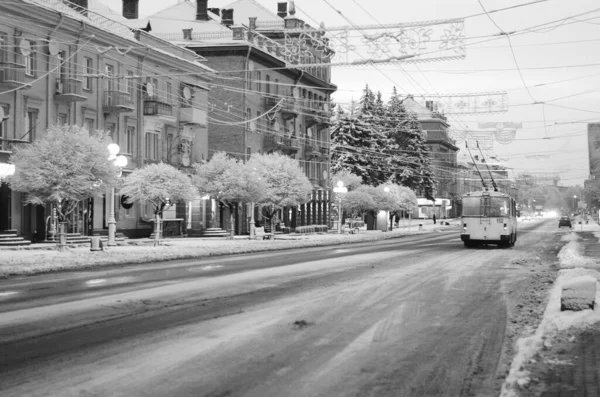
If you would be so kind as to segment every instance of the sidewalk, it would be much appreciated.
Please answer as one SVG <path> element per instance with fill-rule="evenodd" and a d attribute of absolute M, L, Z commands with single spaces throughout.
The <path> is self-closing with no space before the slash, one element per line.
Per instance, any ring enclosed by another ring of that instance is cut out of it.
<path fill-rule="evenodd" d="M 533 396 L 550 397 L 600 397 L 600 378 L 598 370 L 600 359 L 600 291 L 596 290 L 595 308 L 576 312 L 560 310 L 561 286 L 568 280 L 585 275 L 591 275 L 600 281 L 600 226 L 592 221 L 579 223 L 579 218 L 573 222 L 572 232 L 562 236 L 562 240 L 567 242 L 558 254 L 560 269 L 549 295 L 543 319 L 533 335 L 520 339 L 517 344 L 519 348 L 503 388 L 501 397 Z"/>
<path fill-rule="evenodd" d="M 78 270 L 118 265 L 139 264 L 162 261 L 188 259 L 211 256 L 248 253 L 343 244 L 399 238 L 409 235 L 448 230 L 456 230 L 459 220 L 446 220 L 450 225 L 442 225 L 439 221 L 435 226 L 431 220 L 413 220 L 410 227 L 403 225 L 388 232 L 360 230 L 358 234 L 337 234 L 333 233 L 313 234 L 276 234 L 274 240 L 250 240 L 248 236 L 236 236 L 231 241 L 224 238 L 189 238 L 163 239 L 160 247 L 153 247 L 153 239 L 137 239 L 127 240 L 114 247 L 104 247 L 103 251 L 90 251 L 90 244 L 70 246 L 68 252 L 59 253 L 54 244 L 37 244 L 21 248 L 0 248 L 0 278 L 18 275 L 28 275 L 61 270 Z"/>

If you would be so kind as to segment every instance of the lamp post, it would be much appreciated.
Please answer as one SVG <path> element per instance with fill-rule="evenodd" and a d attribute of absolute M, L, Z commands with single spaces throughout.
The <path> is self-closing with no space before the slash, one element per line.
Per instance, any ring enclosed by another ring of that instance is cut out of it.
<path fill-rule="evenodd" d="M 108 239 L 107 246 L 117 246 L 115 239 L 116 231 L 115 206 L 115 189 L 114 185 L 111 189 L 111 193 L 109 203 L 108 235 Z M 118 177 L 120 177 L 122 173 L 122 169 L 127 165 L 127 158 L 121 155 L 118 155 L 120 149 L 118 145 L 114 143 L 108 144 L 109 155 L 108 159 L 113 162 L 115 166 L 119 167 Z"/>
<path fill-rule="evenodd" d="M 339 205 L 338 210 L 339 214 L 338 229 L 338 234 L 342 234 L 342 194 L 346 193 L 349 191 L 348 190 L 344 185 L 343 181 L 338 181 L 336 187 L 334 187 L 333 191 L 338 194 L 339 200 Z"/>
<path fill-rule="evenodd" d="M 573 197 L 573 213 L 577 212 L 576 211 L 576 207 L 575 205 L 577 196 L 575 194 Z"/>

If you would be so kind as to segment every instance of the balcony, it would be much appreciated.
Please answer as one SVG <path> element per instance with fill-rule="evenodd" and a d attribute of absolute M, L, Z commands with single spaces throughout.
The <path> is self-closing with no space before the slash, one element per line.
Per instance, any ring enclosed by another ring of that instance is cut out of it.
<path fill-rule="evenodd" d="M 281 98 L 277 96 L 269 94 L 266 94 L 270 96 L 265 96 L 264 99 L 264 107 L 268 110 L 275 110 L 274 107 L 278 105 L 281 100 Z"/>
<path fill-rule="evenodd" d="M 296 137 L 285 136 L 270 134 L 268 134 L 265 138 L 264 142 L 265 150 L 269 151 L 274 150 L 279 150 L 285 152 L 298 152 L 299 148 Z"/>
<path fill-rule="evenodd" d="M 82 81 L 71 78 L 57 78 L 56 83 L 55 95 L 55 99 L 68 102 L 72 102 L 83 101 L 88 100 L 86 96 L 82 95 Z"/>
<path fill-rule="evenodd" d="M 330 181 L 327 179 L 319 179 L 319 186 L 326 189 L 331 187 Z"/>
<path fill-rule="evenodd" d="M 169 118 L 173 118 L 173 112 L 172 105 L 167 101 L 161 98 L 157 97 L 149 97 L 144 100 L 144 116 L 157 116 L 159 117 L 164 116 Z"/>
<path fill-rule="evenodd" d="M 205 126 L 207 125 L 207 114 L 205 110 L 195 108 L 191 107 L 182 107 L 180 110 L 180 122 L 184 124 L 193 124 Z"/>
<path fill-rule="evenodd" d="M 128 92 L 116 91 L 105 91 L 104 96 L 105 96 L 104 100 L 103 111 L 106 113 L 114 113 L 131 112 L 135 110 L 134 105 L 132 101 Z"/>
<path fill-rule="evenodd" d="M 286 98 L 283 102 L 281 108 L 282 116 L 284 120 L 289 120 L 298 116 L 298 107 L 295 99 L 293 98 Z"/>
<path fill-rule="evenodd" d="M 320 157 L 321 155 L 320 149 L 316 141 L 314 140 L 308 140 L 305 142 L 304 151 L 304 156 L 307 158 L 316 157 Z"/>
<path fill-rule="evenodd" d="M 317 178 L 309 178 L 309 179 L 313 186 L 319 186 L 319 179 Z"/>
<path fill-rule="evenodd" d="M 329 157 L 329 148 L 325 147 L 320 147 L 319 150 L 321 157 Z"/>
<path fill-rule="evenodd" d="M 32 86 L 25 82 L 25 69 L 24 65 L 13 63 L 8 62 L 0 63 L 0 89 L 4 90 L 8 90 L 18 88 L 29 88 Z"/>
<path fill-rule="evenodd" d="M 6 152 L 11 153 L 15 147 L 21 144 L 30 144 L 31 142 L 27 140 L 9 139 L 4 138 L 0 138 L 0 152 Z"/>

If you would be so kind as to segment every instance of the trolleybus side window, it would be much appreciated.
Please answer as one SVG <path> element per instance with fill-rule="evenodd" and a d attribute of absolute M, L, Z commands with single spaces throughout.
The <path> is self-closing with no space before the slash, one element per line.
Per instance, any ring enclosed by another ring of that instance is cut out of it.
<path fill-rule="evenodd" d="M 488 216 L 493 217 L 504 217 L 509 216 L 509 199 L 502 197 L 492 197 L 491 202 L 490 211 Z"/>

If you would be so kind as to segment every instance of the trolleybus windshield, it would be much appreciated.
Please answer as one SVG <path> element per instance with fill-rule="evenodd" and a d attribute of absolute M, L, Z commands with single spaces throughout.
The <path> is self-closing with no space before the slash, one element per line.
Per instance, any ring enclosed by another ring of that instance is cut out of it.
<path fill-rule="evenodd" d="M 497 217 L 505 217 L 510 215 L 510 202 L 508 197 L 496 197 L 484 196 L 482 197 L 463 197 L 463 216 L 474 216 Z"/>

